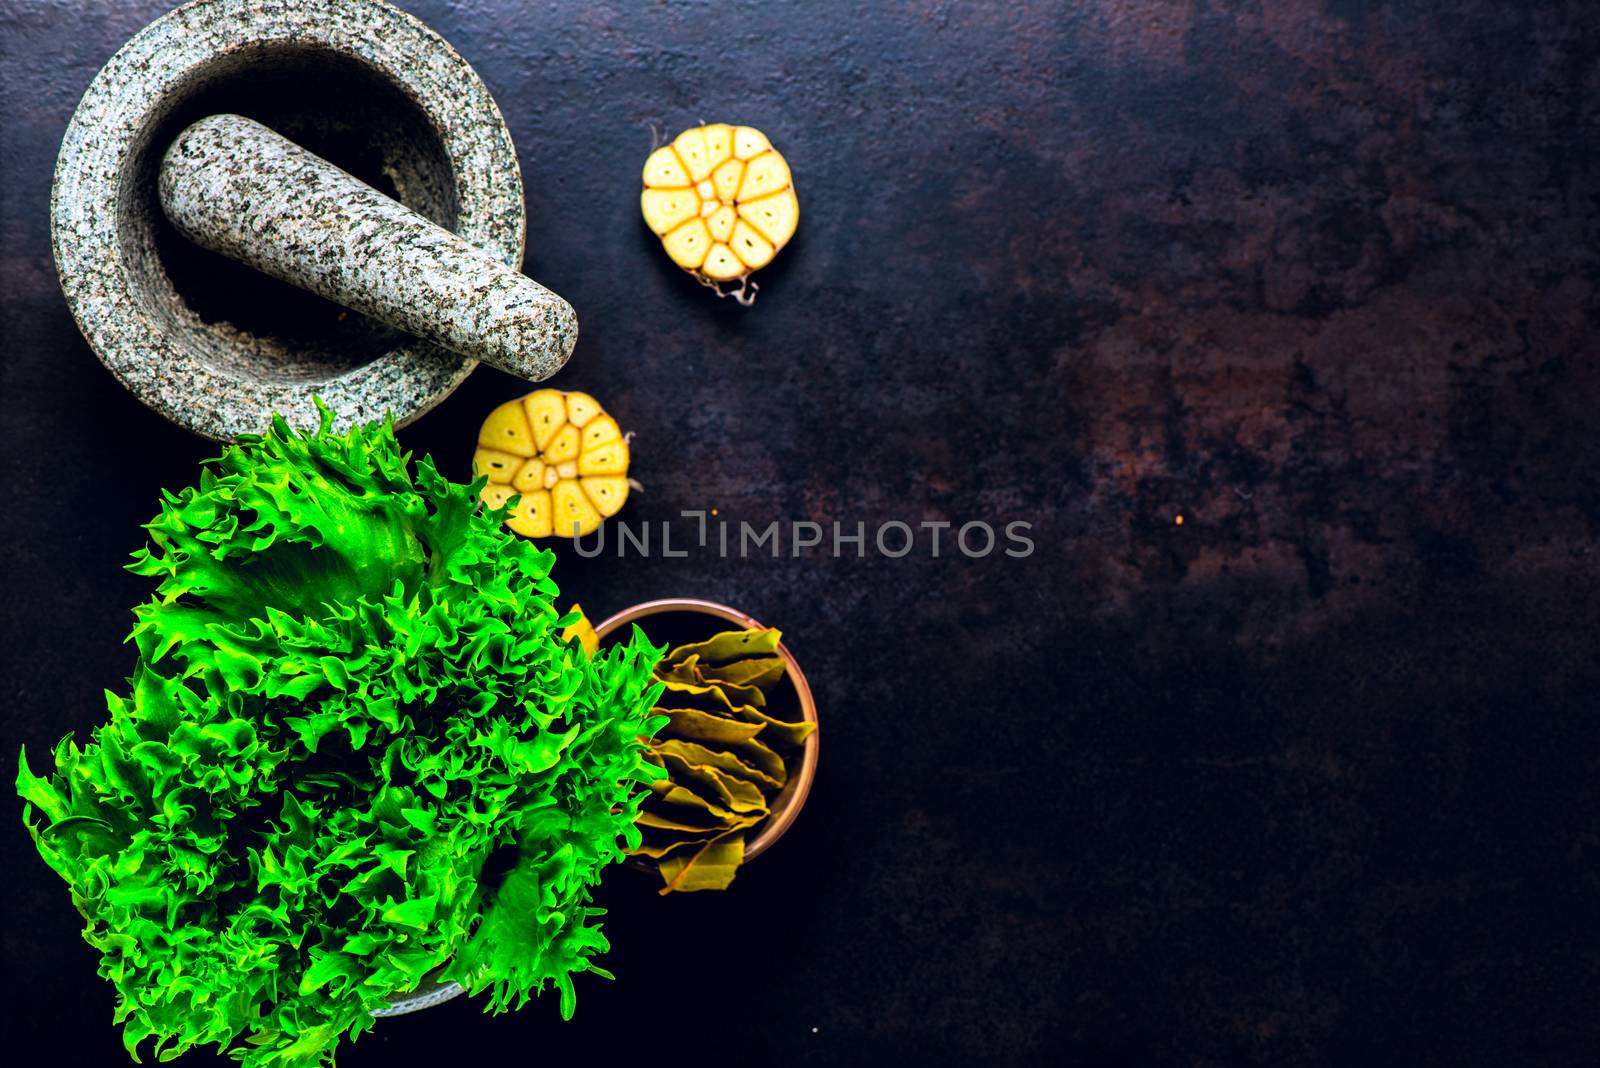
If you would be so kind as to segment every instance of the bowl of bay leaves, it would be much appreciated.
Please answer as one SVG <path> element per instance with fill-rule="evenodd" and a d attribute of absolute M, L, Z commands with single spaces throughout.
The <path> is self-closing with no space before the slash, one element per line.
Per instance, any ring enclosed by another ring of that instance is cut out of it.
<path fill-rule="evenodd" d="M 659 871 L 664 893 L 728 888 L 741 865 L 771 848 L 794 823 L 809 794 L 818 761 L 817 711 L 809 685 L 794 656 L 781 642 L 781 632 L 734 608 L 704 600 L 677 598 L 646 602 L 613 615 L 595 628 L 601 644 L 624 639 L 636 622 L 655 645 L 667 647 L 654 676 L 664 686 L 655 711 L 669 719 L 652 741 L 649 759 L 668 773 L 654 784 L 640 811 L 641 847 L 631 851 L 633 863 Z"/>

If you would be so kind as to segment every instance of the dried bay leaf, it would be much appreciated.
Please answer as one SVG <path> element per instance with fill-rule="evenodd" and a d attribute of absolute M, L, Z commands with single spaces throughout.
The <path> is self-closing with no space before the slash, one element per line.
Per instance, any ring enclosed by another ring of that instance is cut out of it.
<path fill-rule="evenodd" d="M 743 835 L 734 833 L 710 843 L 691 855 L 680 854 L 663 858 L 660 862 L 661 873 L 666 882 L 660 894 L 726 889 L 732 882 L 743 859 L 745 844 Z"/>
<path fill-rule="evenodd" d="M 668 837 L 660 839 L 646 838 L 637 849 L 632 850 L 634 854 L 661 861 L 674 852 L 682 850 L 695 850 L 711 843 L 729 831 L 714 831 L 694 837 Z"/>
<path fill-rule="evenodd" d="M 727 774 L 708 764 L 693 764 L 673 753 L 661 754 L 674 783 L 687 785 L 692 784 L 697 794 L 738 814 L 759 813 L 762 817 L 767 814 L 766 802 L 760 788 L 753 783 Z"/>
<path fill-rule="evenodd" d="M 747 780 L 730 775 L 711 765 L 693 765 L 702 768 L 711 776 L 718 779 L 731 798 L 730 807 L 736 812 L 763 818 L 770 814 L 765 795 L 760 786 Z"/>
<path fill-rule="evenodd" d="M 636 822 L 639 827 L 665 831 L 674 831 L 698 834 L 713 831 L 729 829 L 728 822 L 706 814 L 703 820 L 688 816 L 680 818 L 664 814 L 656 809 L 647 809 L 640 812 Z"/>
<path fill-rule="evenodd" d="M 678 647 L 670 651 L 662 663 L 665 668 L 680 664 L 692 656 L 708 663 L 721 663 L 732 660 L 775 654 L 782 633 L 775 627 L 755 630 L 731 631 L 720 633 L 707 640 Z"/>
<path fill-rule="evenodd" d="M 778 740 L 790 746 L 799 746 L 806 740 L 815 728 L 815 724 L 807 721 L 792 722 L 778 719 L 752 706 L 745 705 L 735 707 L 734 714 L 748 722 L 764 724 L 763 737 L 770 740 Z"/>
<path fill-rule="evenodd" d="M 784 676 L 786 663 L 781 657 L 773 656 L 740 660 L 717 666 L 700 668 L 700 676 L 707 682 L 729 683 L 740 686 L 750 686 L 765 690 Z"/>
<path fill-rule="evenodd" d="M 788 769 L 782 757 L 758 738 L 752 738 L 742 742 L 730 743 L 727 748 L 745 763 L 759 770 L 782 785 L 788 781 Z"/>
<path fill-rule="evenodd" d="M 709 775 L 702 768 L 689 764 L 680 758 L 657 753 L 661 756 L 673 783 L 694 793 L 710 804 L 734 812 L 732 795 L 721 780 Z"/>
<path fill-rule="evenodd" d="M 683 848 L 702 846 L 730 833 L 742 833 L 765 816 L 751 814 L 737 818 L 717 827 L 681 829 L 673 827 L 642 827 L 645 832 L 640 847 L 631 851 L 636 854 L 658 860 Z"/>
<path fill-rule="evenodd" d="M 731 751 L 718 751 L 696 743 L 677 739 L 668 739 L 657 744 L 656 750 L 663 754 L 672 754 L 692 764 L 709 765 L 726 774 L 760 786 L 768 787 L 773 793 L 782 788 L 783 782 L 746 763 Z"/>
<path fill-rule="evenodd" d="M 657 710 L 669 716 L 669 723 L 661 730 L 664 734 L 711 743 L 734 743 L 752 739 L 764 729 L 764 724 L 741 721 L 695 709 L 666 708 Z"/>
<path fill-rule="evenodd" d="M 731 822 L 734 818 L 734 814 L 724 807 L 685 786 L 670 780 L 659 780 L 651 786 L 654 802 L 670 805 L 682 806 L 689 809 L 699 809 L 722 820 Z M 657 807 L 656 811 L 663 811 Z"/>
<path fill-rule="evenodd" d="M 746 687 L 728 683 L 713 683 L 688 681 L 668 676 L 657 676 L 668 691 L 682 695 L 690 699 L 688 703 L 699 703 L 694 699 L 699 699 L 714 708 L 719 705 L 731 709 L 740 704 L 753 704 L 762 707 L 765 703 L 765 695 L 757 687 Z"/>
<path fill-rule="evenodd" d="M 659 666 L 655 674 L 656 678 L 663 681 L 682 683 L 687 685 L 698 686 L 705 685 L 699 668 L 698 657 L 691 656 L 684 661 L 669 668 Z"/>

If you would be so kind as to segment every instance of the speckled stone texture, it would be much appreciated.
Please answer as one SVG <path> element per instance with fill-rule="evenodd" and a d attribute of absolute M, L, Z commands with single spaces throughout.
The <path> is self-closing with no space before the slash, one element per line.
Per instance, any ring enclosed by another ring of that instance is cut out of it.
<path fill-rule="evenodd" d="M 510 138 L 494 100 L 472 69 L 443 39 L 415 18 L 379 0 L 196 0 L 142 27 L 95 75 L 62 138 L 51 205 L 56 269 L 81 330 L 103 362 L 136 396 L 173 421 L 214 439 L 263 429 L 275 410 L 301 425 L 315 424 L 314 395 L 324 397 L 344 421 L 394 416 L 404 424 L 440 401 L 473 369 L 474 361 L 320 301 L 283 291 L 288 287 L 189 246 L 163 218 L 157 200 L 157 166 L 173 137 L 195 120 L 223 111 L 248 115 L 346 168 L 515 269 L 521 263 L 525 227 L 521 178 Z"/>
<path fill-rule="evenodd" d="M 559 558 L 554 577 L 595 618 L 652 596 L 708 596 L 780 626 L 815 689 L 825 736 L 815 789 L 795 826 L 726 893 L 664 898 L 625 869 L 602 888 L 615 982 L 582 982 L 570 1024 L 547 1002 L 489 1019 L 467 998 L 377 1026 L 338 1066 L 634 1064 L 648 1066 L 1003 1065 L 1093 1068 L 1590 1068 L 1600 1062 L 1600 861 L 1600 31 L 1593 2 L 1346 0 L 638 4 L 407 0 L 474 64 L 506 111 L 528 181 L 530 273 L 575 304 L 584 339 L 551 386 L 592 391 L 635 437 L 631 473 L 646 485 L 617 518 L 654 524 L 699 507 L 736 522 L 1027 519 L 1037 524 L 1032 558 L 718 558 L 675 529 L 684 558 Z M 2 362 L 0 558 L 18 611 L 4 633 L 3 740 L 42 749 L 104 717 L 101 693 L 131 669 L 127 610 L 150 585 L 117 569 L 165 486 L 185 485 L 211 448 L 149 413 L 106 375 L 77 335 L 50 272 L 46 222 L 50 164 L 76 97 L 108 55 L 163 4 L 0 1 Z M 639 170 L 655 136 L 721 118 L 766 130 L 793 166 L 806 214 L 750 310 L 714 299 L 672 264 L 638 216 Z M 84 1064 L 122 1064 L 107 991 L 60 886 L 18 831 L 14 800 L 0 854 L 8 879 L 5 997 L 15 1045 L 73 1042 Z M 484 413 L 527 387 L 485 367 L 401 439 L 464 479 Z"/>
<path fill-rule="evenodd" d="M 534 382 L 547 378 L 565 363 L 577 338 L 577 321 L 569 304 L 523 274 L 257 122 L 241 116 L 221 115 L 204 118 L 179 134 L 165 154 L 159 174 L 160 203 L 168 218 L 192 241 L 450 350 Z"/>

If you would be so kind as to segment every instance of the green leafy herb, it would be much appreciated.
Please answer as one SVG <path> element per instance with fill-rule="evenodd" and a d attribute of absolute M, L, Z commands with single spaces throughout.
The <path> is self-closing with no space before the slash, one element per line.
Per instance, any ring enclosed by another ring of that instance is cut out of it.
<path fill-rule="evenodd" d="M 35 776 L 23 755 L 17 781 L 26 823 L 42 856 L 66 881 L 117 997 L 116 1016 L 131 1054 L 149 1037 L 160 1060 L 214 1042 L 250 1068 L 327 1065 L 341 1039 L 372 1027 L 371 1010 L 431 976 L 486 993 L 490 1011 L 519 1007 L 548 984 L 557 988 L 564 1017 L 573 1012 L 573 980 L 606 948 L 590 893 L 602 869 L 642 842 L 636 810 L 660 771 L 643 760 L 640 740 L 668 722 L 650 714 L 661 688 L 650 677 L 659 653 L 636 630 L 628 643 L 593 659 L 560 632 L 575 621 L 553 609 L 552 555 L 504 531 L 502 513 L 478 513 L 476 487 L 449 483 L 425 457 L 413 467 L 386 424 L 335 435 L 326 409 L 317 434 L 296 434 L 279 418 L 266 436 L 244 439 L 203 468 L 198 486 L 167 495 L 130 570 L 161 580 L 154 597 L 135 611 L 138 661 L 126 695 L 108 694 L 109 718 L 84 745 L 64 738 L 47 773 Z"/>

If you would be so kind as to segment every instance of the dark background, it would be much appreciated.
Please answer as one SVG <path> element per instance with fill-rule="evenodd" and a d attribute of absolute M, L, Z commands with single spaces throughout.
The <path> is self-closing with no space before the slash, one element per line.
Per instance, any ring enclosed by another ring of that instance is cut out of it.
<path fill-rule="evenodd" d="M 1600 15 L 1591 2 L 900 4 L 580 4 L 417 0 L 407 4 L 474 62 L 508 116 L 528 182 L 529 272 L 574 302 L 583 336 L 557 387 L 590 389 L 636 434 L 634 524 L 708 506 L 736 522 L 1030 521 L 1038 548 L 1029 559 L 908 556 L 581 560 L 563 553 L 556 577 L 597 616 L 657 595 L 709 596 L 781 627 L 815 685 L 823 722 L 821 771 L 804 817 L 726 893 L 657 898 L 649 879 L 620 869 L 607 882 L 616 984 L 582 980 L 576 1020 L 562 1025 L 552 998 L 492 1020 L 464 1001 L 379 1025 L 340 1064 L 562 1062 L 582 1050 L 633 1063 L 1044 1062 L 1073 1065 L 1575 1065 L 1600 1063 L 1600 616 L 1597 244 L 1600 234 Z M 38 750 L 94 724 L 133 658 L 121 641 L 148 584 L 119 570 L 163 488 L 188 484 L 211 447 L 146 412 L 102 369 L 74 329 L 53 275 L 46 210 L 54 155 L 73 105 L 101 63 L 165 4 L 0 1 L 0 334 L 5 740 Z M 760 125 L 792 161 L 804 220 L 749 311 L 714 299 L 674 269 L 637 217 L 638 172 L 654 134 L 721 119 Z M 4 940 L 8 1045 L 45 1042 L 76 1063 L 122 1064 L 110 1003 L 63 887 L 31 852 L 12 801 L 0 845 L 8 885 Z M 465 478 L 478 420 L 524 386 L 484 369 L 401 438 Z"/>

